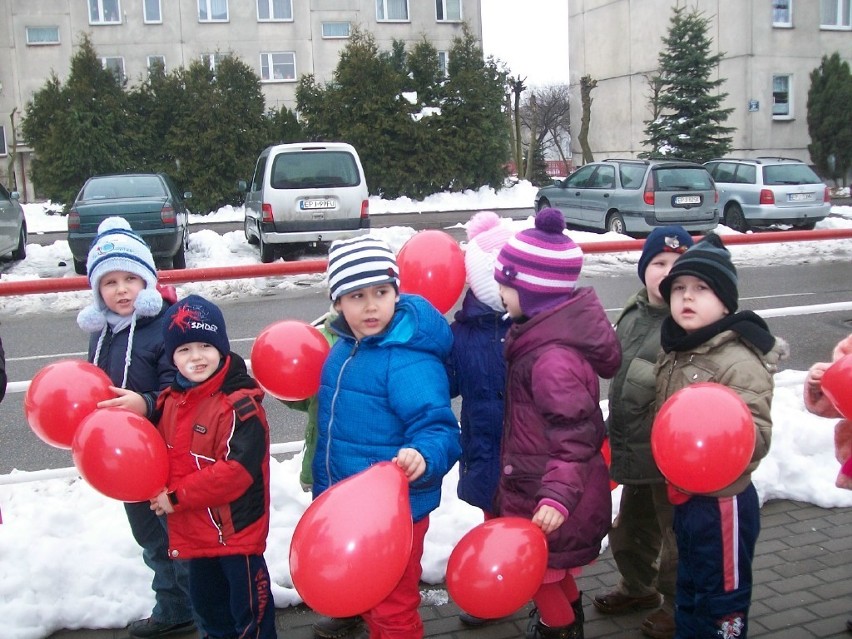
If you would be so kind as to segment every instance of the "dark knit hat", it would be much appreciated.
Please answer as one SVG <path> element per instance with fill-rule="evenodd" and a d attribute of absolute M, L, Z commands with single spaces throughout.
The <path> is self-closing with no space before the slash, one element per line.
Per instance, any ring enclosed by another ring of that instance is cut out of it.
<path fill-rule="evenodd" d="M 644 243 L 642 253 L 638 262 L 638 274 L 641 281 L 645 284 L 645 271 L 654 257 L 663 252 L 669 252 L 682 254 L 693 245 L 693 239 L 682 226 L 672 225 L 674 226 L 657 227 L 648 235 Z"/>
<path fill-rule="evenodd" d="M 341 296 L 369 286 L 390 283 L 399 291 L 399 269 L 393 251 L 387 243 L 377 238 L 363 236 L 350 239 L 334 241 L 329 250 L 327 273 L 330 298 L 334 302 Z"/>
<path fill-rule="evenodd" d="M 182 345 L 194 342 L 208 343 L 215 347 L 223 357 L 229 356 L 230 348 L 224 318 L 222 312 L 216 305 L 197 295 L 190 295 L 173 305 L 167 310 L 163 327 L 163 334 L 165 351 L 169 361 L 173 361 L 174 352 Z"/>
<path fill-rule="evenodd" d="M 508 240 L 498 255 L 495 266 L 495 278 L 499 283 L 517 290 L 521 309 L 526 316 L 530 317 L 556 306 L 572 297 L 581 271 L 583 260 L 582 250 L 564 233 L 565 223 L 562 213 L 556 209 L 544 208 L 536 215 L 534 228 L 521 231 Z"/>
<path fill-rule="evenodd" d="M 736 312 L 738 307 L 738 280 L 737 271 L 731 259 L 730 253 L 725 247 L 720 237 L 714 233 L 710 233 L 679 257 L 672 267 L 669 273 L 660 284 L 660 292 L 666 303 L 670 302 L 671 290 L 674 279 L 681 275 L 692 275 L 707 283 L 727 309 L 732 313 Z"/>

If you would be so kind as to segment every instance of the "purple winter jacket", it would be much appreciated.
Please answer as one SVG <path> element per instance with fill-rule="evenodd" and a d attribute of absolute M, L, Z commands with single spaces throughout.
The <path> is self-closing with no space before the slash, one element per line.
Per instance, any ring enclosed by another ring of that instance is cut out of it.
<path fill-rule="evenodd" d="M 557 502 L 568 512 L 566 522 L 548 536 L 548 566 L 552 568 L 571 568 L 586 565 L 598 556 L 601 542 L 611 525 L 611 499 L 608 471 L 600 451 L 606 432 L 600 406 L 600 377 L 612 378 L 618 370 L 621 358 L 620 343 L 593 288 L 579 288 L 570 300 L 525 322 L 511 326 L 506 338 L 507 382 L 498 501 L 501 515 L 531 518 L 543 498 Z"/>

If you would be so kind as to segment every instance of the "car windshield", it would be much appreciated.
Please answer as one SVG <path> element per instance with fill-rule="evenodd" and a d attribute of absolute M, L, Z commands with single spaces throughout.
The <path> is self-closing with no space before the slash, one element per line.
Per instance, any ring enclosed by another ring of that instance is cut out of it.
<path fill-rule="evenodd" d="M 764 185 L 786 185 L 819 184 L 822 182 L 813 170 L 805 164 L 783 164 L 763 167 L 764 179 Z"/>
<path fill-rule="evenodd" d="M 346 151 L 306 151 L 281 153 L 275 157 L 271 171 L 270 185 L 276 189 L 319 188 L 348 187 L 357 186 L 361 181 L 354 157 Z"/>
<path fill-rule="evenodd" d="M 709 174 L 703 167 L 666 167 L 655 170 L 655 182 L 657 191 L 682 191 L 711 190 L 714 188 Z"/>
<path fill-rule="evenodd" d="M 92 179 L 86 185 L 80 200 L 114 199 L 163 197 L 167 195 L 160 179 L 156 176 L 112 176 Z"/>

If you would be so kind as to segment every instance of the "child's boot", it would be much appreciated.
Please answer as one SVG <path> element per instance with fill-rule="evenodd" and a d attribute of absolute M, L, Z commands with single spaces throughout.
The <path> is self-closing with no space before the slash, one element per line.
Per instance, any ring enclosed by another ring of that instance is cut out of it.
<path fill-rule="evenodd" d="M 539 621 L 534 630 L 534 634 L 527 639 L 584 639 L 583 624 L 579 620 L 575 620 L 575 622 L 567 626 L 555 627 L 548 627 Z"/>

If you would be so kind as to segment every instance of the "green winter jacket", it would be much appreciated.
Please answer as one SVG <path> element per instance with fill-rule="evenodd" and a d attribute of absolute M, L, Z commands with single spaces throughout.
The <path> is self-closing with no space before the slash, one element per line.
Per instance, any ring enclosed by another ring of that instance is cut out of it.
<path fill-rule="evenodd" d="M 653 458 L 650 445 L 651 431 L 655 410 L 655 363 L 661 350 L 660 339 L 660 326 L 669 313 L 668 306 L 658 307 L 650 305 L 647 290 L 643 288 L 629 300 L 616 321 L 616 332 L 622 347 L 622 363 L 609 388 L 609 414 L 607 420 L 607 428 L 612 453 L 610 475 L 615 482 L 630 485 L 663 483 L 664 479 Z"/>

